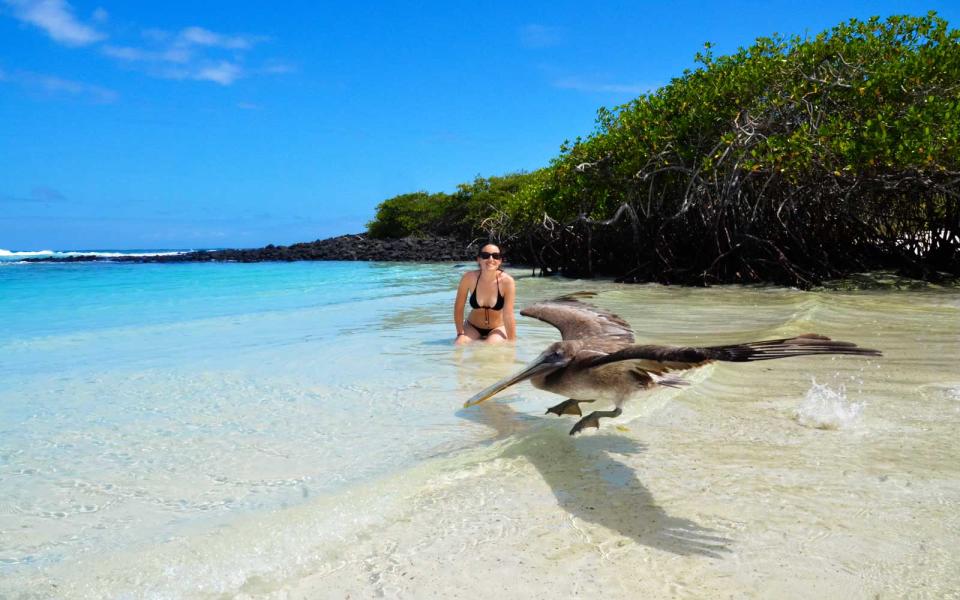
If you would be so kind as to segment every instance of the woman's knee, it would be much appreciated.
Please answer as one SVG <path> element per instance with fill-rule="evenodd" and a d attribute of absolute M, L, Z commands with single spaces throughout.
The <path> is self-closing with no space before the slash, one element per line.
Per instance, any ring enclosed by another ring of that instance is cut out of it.
<path fill-rule="evenodd" d="M 499 329 L 495 329 L 491 331 L 486 339 L 487 343 L 494 344 L 501 343 L 507 340 L 506 334 L 504 330 Z"/>

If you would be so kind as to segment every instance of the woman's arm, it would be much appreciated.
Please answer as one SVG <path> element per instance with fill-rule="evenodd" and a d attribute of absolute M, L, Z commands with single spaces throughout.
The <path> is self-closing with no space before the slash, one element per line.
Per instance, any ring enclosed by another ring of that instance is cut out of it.
<path fill-rule="evenodd" d="M 457 337 L 464 335 L 463 325 L 464 323 L 464 307 L 469 287 L 468 275 L 464 273 L 458 286 L 454 308 L 454 319 Z"/>
<path fill-rule="evenodd" d="M 506 281 L 504 288 L 504 308 L 503 316 L 508 340 L 516 340 L 516 327 L 514 311 L 515 291 L 515 281 L 511 278 Z"/>

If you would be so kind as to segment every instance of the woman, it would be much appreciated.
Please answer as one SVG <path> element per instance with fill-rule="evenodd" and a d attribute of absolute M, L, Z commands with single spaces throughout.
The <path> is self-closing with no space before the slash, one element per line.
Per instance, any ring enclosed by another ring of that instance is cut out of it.
<path fill-rule="evenodd" d="M 456 344 L 464 344 L 477 340 L 483 340 L 490 344 L 516 339 L 516 329 L 514 316 L 515 282 L 511 276 L 501 271 L 502 255 L 500 248 L 494 244 L 486 244 L 479 251 L 477 258 L 479 270 L 466 272 L 461 279 L 458 287 L 454 310 L 454 319 L 457 331 Z M 471 312 L 464 321 L 464 305 L 467 301 L 468 293 Z"/>

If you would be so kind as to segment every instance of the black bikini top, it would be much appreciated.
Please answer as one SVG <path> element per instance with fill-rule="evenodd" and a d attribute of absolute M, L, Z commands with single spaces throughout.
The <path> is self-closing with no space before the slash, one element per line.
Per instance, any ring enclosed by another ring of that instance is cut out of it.
<path fill-rule="evenodd" d="M 504 306 L 504 296 L 501 294 L 499 284 L 499 272 L 497 276 L 497 300 L 495 305 L 491 307 L 489 306 L 480 306 L 476 298 L 476 292 L 479 282 L 480 275 L 478 274 L 477 281 L 473 291 L 470 296 L 469 301 L 470 306 L 475 309 L 480 309 L 480 308 L 496 310 L 497 311 L 502 310 Z"/>

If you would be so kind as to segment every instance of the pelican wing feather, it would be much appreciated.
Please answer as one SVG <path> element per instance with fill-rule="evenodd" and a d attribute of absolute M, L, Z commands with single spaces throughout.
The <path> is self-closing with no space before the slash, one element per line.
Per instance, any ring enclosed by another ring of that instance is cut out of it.
<path fill-rule="evenodd" d="M 589 358 L 588 367 L 597 367 L 621 361 L 630 361 L 647 371 L 657 373 L 694 368 L 714 361 L 735 362 L 749 362 L 782 358 L 825 354 L 840 355 L 881 356 L 879 351 L 860 347 L 850 342 L 836 341 L 818 334 L 806 334 L 795 337 L 762 341 L 740 344 L 705 347 L 684 347 L 653 345 L 633 345 L 605 355 Z"/>
<path fill-rule="evenodd" d="M 605 355 L 594 357 L 585 362 L 584 367 L 591 368 L 600 368 L 614 363 L 631 362 L 631 368 L 638 369 L 651 373 L 664 374 L 673 371 L 680 371 L 698 367 L 718 359 L 712 355 L 708 348 L 678 347 L 656 345 L 633 345 Z"/>
<path fill-rule="evenodd" d="M 564 341 L 592 338 L 593 343 L 604 346 L 603 351 L 608 352 L 633 344 L 634 336 L 630 325 L 616 314 L 582 302 L 578 298 L 594 296 L 594 292 L 578 292 L 534 304 L 521 310 L 521 315 L 535 318 L 550 324 L 559 330 Z"/>

